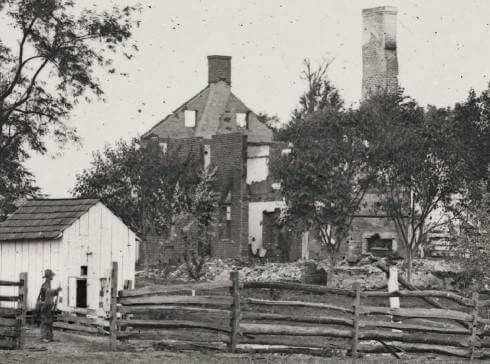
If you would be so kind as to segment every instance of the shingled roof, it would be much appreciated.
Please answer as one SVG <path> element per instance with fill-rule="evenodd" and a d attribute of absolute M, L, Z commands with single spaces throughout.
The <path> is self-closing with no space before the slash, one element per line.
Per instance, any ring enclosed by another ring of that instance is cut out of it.
<path fill-rule="evenodd" d="M 98 199 L 34 199 L 28 200 L 13 213 L 4 222 L 0 223 L 0 241 L 19 240 L 48 239 L 53 239 L 60 238 L 64 230 L 70 226 L 81 216 L 99 201 Z"/>

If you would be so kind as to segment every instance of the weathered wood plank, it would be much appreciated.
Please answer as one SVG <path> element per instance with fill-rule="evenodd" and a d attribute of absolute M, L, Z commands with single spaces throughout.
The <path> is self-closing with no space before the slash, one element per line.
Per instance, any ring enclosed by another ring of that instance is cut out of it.
<path fill-rule="evenodd" d="M 354 297 L 354 292 L 351 290 L 339 289 L 331 288 L 324 286 L 307 284 L 288 282 L 243 282 L 243 288 L 257 288 L 280 289 L 302 291 L 306 292 L 323 294 L 327 293 L 348 296 Z"/>
<path fill-rule="evenodd" d="M 0 317 L 0 326 L 3 327 L 7 326 L 8 327 L 16 327 L 19 325 L 20 321 L 16 318 L 6 318 Z"/>
<path fill-rule="evenodd" d="M 365 297 L 418 297 L 423 298 L 427 297 L 436 298 L 444 298 L 449 299 L 461 305 L 468 307 L 473 307 L 473 302 L 471 299 L 461 296 L 449 291 L 429 290 L 419 290 L 415 291 L 407 290 L 401 290 L 392 292 L 380 291 L 367 291 L 363 292 L 362 296 Z"/>
<path fill-rule="evenodd" d="M 18 337 L 19 335 L 19 328 L 17 327 L 10 327 L 6 326 L 4 327 L 0 327 L 0 338 L 1 336 L 10 337 Z"/>
<path fill-rule="evenodd" d="M 174 340 L 182 340 L 195 341 L 202 342 L 203 340 L 196 339 L 196 334 L 195 332 L 196 328 L 193 328 L 194 332 L 182 332 L 182 330 L 174 329 L 176 330 L 157 330 L 153 329 L 149 330 L 141 330 L 119 331 L 117 333 L 118 340 L 162 340 L 162 338 L 166 338 Z M 229 342 L 229 335 L 218 332 L 210 334 L 209 331 L 206 334 L 207 341 L 219 341 L 227 343 Z"/>
<path fill-rule="evenodd" d="M 327 324 L 331 324 L 342 325 L 352 327 L 353 323 L 353 320 L 348 318 L 329 316 L 315 316 L 293 315 L 288 315 L 269 313 L 262 313 L 258 312 L 244 311 L 242 314 L 242 320 L 258 320 L 276 321 L 299 322 L 308 323 Z"/>
<path fill-rule="evenodd" d="M 490 300 L 480 300 L 479 302 L 479 306 L 482 307 L 489 307 L 490 305 Z"/>
<path fill-rule="evenodd" d="M 231 271 L 230 274 L 230 281 L 233 283 L 230 289 L 230 293 L 233 299 L 231 310 L 230 325 L 230 334 L 229 351 L 233 353 L 236 351 L 236 347 L 238 342 L 238 338 L 239 328 L 241 316 L 240 297 L 239 286 L 239 276 L 238 271 Z"/>
<path fill-rule="evenodd" d="M 430 290 L 420 290 L 415 291 L 411 290 L 400 290 L 395 292 L 379 291 L 364 291 L 361 293 L 361 297 L 398 297 L 445 298 L 450 299 L 464 306 L 472 307 L 473 305 L 472 300 L 448 291 Z M 292 290 L 300 291 L 323 294 L 327 293 L 354 297 L 355 293 L 353 290 L 339 289 L 316 285 L 288 282 L 243 282 L 243 288 L 266 288 Z M 402 277 L 400 283 L 404 284 L 408 284 Z M 435 303 L 439 309 L 443 307 L 439 304 Z M 487 304 L 490 305 L 490 299 Z M 416 288 L 410 285 L 414 289 Z"/>
<path fill-rule="evenodd" d="M 107 327 L 105 328 L 110 327 L 110 323 L 108 320 L 100 318 L 96 318 L 84 317 L 68 315 L 63 314 L 61 315 L 57 315 L 55 320 L 59 322 L 74 323 L 94 326 Z"/>
<path fill-rule="evenodd" d="M 18 307 L 21 311 L 18 318 L 20 325 L 20 331 L 18 341 L 18 348 L 23 349 L 25 344 L 26 336 L 26 322 L 27 310 L 28 288 L 28 276 L 27 272 L 21 272 L 19 275 L 19 280 L 20 284 L 18 294 L 19 292 L 19 300 Z"/>
<path fill-rule="evenodd" d="M 20 286 L 20 282 L 0 280 L 0 286 Z"/>
<path fill-rule="evenodd" d="M 19 300 L 19 296 L 1 296 L 0 294 L 0 301 L 7 302 L 17 302 Z"/>
<path fill-rule="evenodd" d="M 205 305 L 226 306 L 230 306 L 232 302 L 232 298 L 229 296 L 186 296 L 176 295 L 174 296 L 148 296 L 128 297 L 122 298 L 118 301 L 123 305 L 160 304 L 186 304 Z"/>
<path fill-rule="evenodd" d="M 117 297 L 118 267 L 118 262 L 112 262 L 111 273 L 110 307 L 110 350 L 114 352 L 117 348 L 117 333 L 118 329 L 117 322 Z"/>
<path fill-rule="evenodd" d="M 213 324 L 204 322 L 200 322 L 181 320 L 118 320 L 118 324 L 120 327 L 127 326 L 138 328 L 146 327 L 147 328 L 197 328 L 229 333 L 231 328 L 221 325 Z"/>
<path fill-rule="evenodd" d="M 351 350 L 351 354 L 353 358 L 358 358 L 358 350 L 357 350 L 359 338 L 359 316 L 361 291 L 360 284 L 357 282 L 355 282 L 353 288 L 356 293 L 353 302 L 354 317 L 353 317 L 352 340 Z"/>
<path fill-rule="evenodd" d="M 17 346 L 17 342 L 14 340 L 6 338 L 0 338 L 0 349 L 15 349 Z"/>
<path fill-rule="evenodd" d="M 469 350 L 465 348 L 461 348 L 453 347 L 445 345 L 434 345 L 415 343 L 407 343 L 395 341 L 388 341 L 384 343 L 395 348 L 398 348 L 406 352 L 425 353 L 440 354 L 445 355 L 449 355 L 466 358 L 469 356 Z M 361 342 L 358 349 L 362 352 L 369 353 L 374 353 L 387 352 L 387 350 L 382 344 L 369 342 L 370 343 L 363 343 Z"/>
<path fill-rule="evenodd" d="M 230 310 L 216 309 L 212 308 L 196 307 L 181 306 L 161 305 L 153 305 L 149 306 L 145 305 L 135 305 L 133 306 L 118 306 L 118 312 L 126 314 L 146 313 L 166 311 L 180 311 L 200 313 L 204 315 L 209 314 L 219 314 L 223 315 L 227 317 L 230 315 Z"/>
<path fill-rule="evenodd" d="M 391 328 L 400 330 L 413 331 L 417 331 L 433 333 L 450 334 L 454 334 L 467 335 L 471 333 L 471 330 L 460 327 L 451 328 L 430 326 L 423 325 L 411 324 L 384 321 L 364 320 L 360 320 L 359 326 L 362 328 L 376 327 L 381 328 Z"/>
<path fill-rule="evenodd" d="M 242 345 L 237 348 L 237 352 L 242 353 L 248 353 L 265 354 L 270 353 L 293 354 L 301 354 L 315 356 L 331 356 L 331 353 L 325 348 L 301 347 L 278 345 L 255 345 L 246 344 Z"/>
<path fill-rule="evenodd" d="M 278 306 L 306 307 L 327 309 L 334 310 L 346 313 L 353 313 L 352 309 L 346 307 L 342 307 L 328 304 L 320 303 L 309 302 L 299 301 L 280 301 L 268 300 L 249 298 L 245 298 L 244 302 L 248 304 Z"/>
<path fill-rule="evenodd" d="M 96 327 L 86 326 L 72 323 L 58 322 L 54 322 L 53 325 L 54 328 L 64 329 L 66 330 L 77 331 L 96 334 L 101 332 Z"/>
<path fill-rule="evenodd" d="M 475 353 L 475 347 L 477 343 L 477 330 L 479 303 L 479 294 L 475 291 L 472 296 L 474 305 L 474 308 L 472 313 L 473 317 L 472 328 L 472 332 L 470 342 L 471 349 L 470 352 L 470 361 L 473 361 Z"/>
<path fill-rule="evenodd" d="M 0 307 L 0 317 L 14 317 L 18 316 L 21 312 L 21 310 L 17 308 L 8 308 Z"/>
<path fill-rule="evenodd" d="M 226 351 L 226 346 L 221 343 L 209 343 L 189 341 L 184 342 L 179 340 L 179 342 L 171 340 L 162 340 L 153 344 L 154 350 L 188 350 L 205 352 L 212 351 L 218 351 L 222 352 Z"/>
<path fill-rule="evenodd" d="M 224 281 L 215 282 L 193 283 L 178 284 L 172 285 L 167 285 L 149 286 L 133 290 L 124 290 L 119 292 L 119 297 L 133 297 L 147 295 L 162 294 L 175 292 L 190 291 L 210 290 L 226 288 L 230 288 L 232 285 L 231 281 L 226 280 Z"/>
<path fill-rule="evenodd" d="M 296 347 L 327 348 L 337 348 L 341 345 L 346 348 L 347 343 L 347 339 L 337 339 L 337 342 L 325 340 L 325 337 L 307 336 L 303 337 L 299 336 L 277 335 L 278 336 L 270 335 L 250 335 L 248 334 L 240 337 L 240 344 L 249 344 L 272 345 L 282 345 L 292 347 Z"/>
<path fill-rule="evenodd" d="M 463 321 L 467 322 L 472 321 L 473 318 L 471 314 L 453 310 L 439 309 L 410 308 L 395 308 L 368 306 L 363 306 L 359 309 L 361 314 L 380 314 L 389 315 L 412 318 L 428 318 L 447 319 L 454 320 Z"/>
<path fill-rule="evenodd" d="M 399 332 L 391 330 L 378 330 L 375 329 L 371 330 L 361 330 L 359 334 L 359 338 L 365 340 L 394 340 L 402 342 L 419 343 L 437 345 L 445 345 L 461 347 L 471 347 L 471 338 L 467 336 L 460 336 L 436 334 L 428 335 L 423 335 L 416 333 L 411 333 Z"/>
<path fill-rule="evenodd" d="M 343 338 L 352 338 L 352 331 L 348 329 L 339 329 L 327 327 L 306 327 L 286 325 L 262 324 L 241 323 L 240 327 L 242 334 L 272 335 L 308 336 L 327 336 Z"/>

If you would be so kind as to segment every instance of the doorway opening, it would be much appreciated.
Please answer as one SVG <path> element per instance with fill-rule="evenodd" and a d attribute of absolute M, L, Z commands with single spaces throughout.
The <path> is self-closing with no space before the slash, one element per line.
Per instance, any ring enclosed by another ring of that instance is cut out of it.
<path fill-rule="evenodd" d="M 77 279 L 76 286 L 76 307 L 83 308 L 87 308 L 87 279 Z"/>

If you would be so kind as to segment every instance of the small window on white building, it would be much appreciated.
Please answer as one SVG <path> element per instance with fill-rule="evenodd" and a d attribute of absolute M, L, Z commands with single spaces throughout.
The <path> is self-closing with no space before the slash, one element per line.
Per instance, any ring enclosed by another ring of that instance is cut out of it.
<path fill-rule="evenodd" d="M 204 156 L 204 167 L 205 171 L 209 166 L 211 161 L 211 146 L 209 145 L 204 145 L 204 152 L 203 150 Z"/>
<path fill-rule="evenodd" d="M 236 122 L 238 127 L 244 128 L 248 128 L 248 113 L 236 113 Z"/>
<path fill-rule="evenodd" d="M 185 127 L 195 127 L 196 125 L 196 117 L 197 111 L 195 110 L 185 110 L 184 113 L 184 117 L 185 119 L 184 124 L 185 122 Z"/>
<path fill-rule="evenodd" d="M 166 142 L 163 142 L 159 143 L 159 145 L 161 149 L 163 154 L 166 154 L 167 153 L 167 149 L 168 145 Z"/>

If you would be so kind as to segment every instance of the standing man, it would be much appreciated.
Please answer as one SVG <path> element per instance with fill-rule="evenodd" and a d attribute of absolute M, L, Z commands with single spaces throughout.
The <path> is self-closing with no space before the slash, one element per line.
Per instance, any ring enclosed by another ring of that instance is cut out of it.
<path fill-rule="evenodd" d="M 39 296 L 41 323 L 40 327 L 41 333 L 41 341 L 45 342 L 49 342 L 53 341 L 53 319 L 54 299 L 58 294 L 61 290 L 61 286 L 56 289 L 51 289 L 51 282 L 55 274 L 51 269 L 46 269 L 43 277 L 45 281 L 42 285 L 40 291 Z"/>

